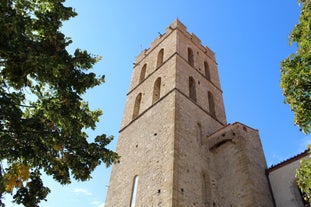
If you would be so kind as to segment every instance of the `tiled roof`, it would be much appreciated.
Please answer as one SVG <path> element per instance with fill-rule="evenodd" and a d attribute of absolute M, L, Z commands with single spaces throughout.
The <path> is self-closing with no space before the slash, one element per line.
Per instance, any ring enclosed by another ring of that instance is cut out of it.
<path fill-rule="evenodd" d="M 268 172 L 271 172 L 275 170 L 285 166 L 304 157 L 308 155 L 308 150 L 305 150 L 305 151 L 292 157 L 281 162 L 275 165 L 272 165 L 269 169 L 268 167 Z"/>

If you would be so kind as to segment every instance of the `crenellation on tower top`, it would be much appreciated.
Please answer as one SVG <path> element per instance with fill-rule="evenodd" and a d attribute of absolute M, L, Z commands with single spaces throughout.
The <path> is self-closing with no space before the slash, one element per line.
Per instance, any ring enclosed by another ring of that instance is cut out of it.
<path fill-rule="evenodd" d="M 153 42 L 151 43 L 149 48 L 145 49 L 136 57 L 135 64 L 137 64 L 143 60 L 141 59 L 143 59 L 148 55 L 168 36 L 169 36 L 169 33 L 165 33 L 163 34 L 159 34 Z"/>
<path fill-rule="evenodd" d="M 140 54 L 137 55 L 135 59 L 134 66 L 137 66 L 144 57 L 147 56 L 150 49 L 151 48 L 147 48 L 143 50 L 142 50 Z"/>
<path fill-rule="evenodd" d="M 214 52 L 207 46 L 203 46 L 201 41 L 195 34 L 187 32 L 183 32 L 184 35 L 189 39 L 204 53 L 212 60 L 213 60 L 215 64 L 216 62 L 216 60 Z"/>
<path fill-rule="evenodd" d="M 178 20 L 180 19 L 175 19 L 171 24 L 168 28 L 167 26 L 166 32 L 163 34 L 159 33 L 159 35 L 151 42 L 150 47 L 145 49 L 136 57 L 134 65 L 135 64 L 137 64 L 150 53 L 151 53 L 153 49 L 157 47 L 160 43 L 176 29 L 180 31 L 198 47 L 204 53 L 208 56 L 216 63 L 216 60 L 214 52 L 207 46 L 203 46 L 201 40 L 193 33 L 188 32 L 186 27 L 183 23 Z"/>
<path fill-rule="evenodd" d="M 200 39 L 193 33 L 191 33 L 191 35 L 190 39 L 196 44 L 201 45 L 202 44 Z"/>
<path fill-rule="evenodd" d="M 209 47 L 205 46 L 202 50 L 203 50 L 205 54 L 211 58 L 211 60 L 213 60 L 215 64 L 217 64 L 215 56 L 215 54 Z"/>
<path fill-rule="evenodd" d="M 150 48 L 152 49 L 158 46 L 169 34 L 165 33 L 163 34 L 159 34 L 154 41 L 150 44 Z"/>

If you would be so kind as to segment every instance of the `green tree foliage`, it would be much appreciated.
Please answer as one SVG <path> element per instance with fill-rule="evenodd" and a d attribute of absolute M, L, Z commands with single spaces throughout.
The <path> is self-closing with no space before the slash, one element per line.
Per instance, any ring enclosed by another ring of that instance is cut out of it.
<path fill-rule="evenodd" d="M 302 159 L 301 163 L 300 164 L 300 168 L 297 170 L 296 175 L 297 179 L 297 183 L 303 194 L 304 199 L 310 203 L 311 203 L 311 167 L 310 152 L 310 148 L 311 146 L 309 146 L 309 155 L 307 159 Z"/>
<path fill-rule="evenodd" d="M 290 43 L 296 42 L 297 46 L 297 52 L 281 62 L 281 86 L 285 97 L 285 101 L 289 104 L 295 116 L 294 120 L 295 124 L 299 126 L 302 131 L 306 133 L 310 133 L 311 123 L 311 0 L 302 0 L 298 1 L 301 5 L 301 10 L 299 22 L 294 28 L 290 35 Z M 310 158 L 302 160 L 300 168 L 296 171 L 297 182 L 298 186 L 304 194 L 304 198 L 311 203 L 311 160 Z M 311 151 L 311 149 L 309 145 L 309 155 Z"/>
<path fill-rule="evenodd" d="M 41 200 L 45 199 L 50 190 L 44 186 L 40 176 L 43 171 L 62 184 L 67 184 L 71 182 L 71 177 L 82 182 L 91 178 L 90 174 L 99 164 L 104 163 L 108 166 L 119 159 L 116 153 L 106 148 L 113 138 L 104 134 L 96 137 L 92 143 L 87 140 L 88 136 L 84 130 L 88 128 L 95 129 L 96 123 L 102 113 L 99 109 L 94 111 L 89 109 L 88 103 L 83 101 L 81 97 L 87 90 L 104 82 L 104 77 L 98 77 L 93 73 L 89 71 L 100 58 L 77 48 L 72 55 L 65 49 L 72 41 L 63 35 L 60 30 L 62 22 L 77 15 L 71 7 L 64 6 L 64 0 L 0 0 L 0 7 L 0 206 L 4 206 L 3 195 L 11 193 L 16 203 L 31 207 L 37 206 Z"/>
<path fill-rule="evenodd" d="M 281 88 L 283 89 L 283 93 L 285 97 L 285 102 L 290 105 L 291 109 L 294 113 L 295 117 L 294 123 L 300 127 L 300 129 L 306 133 L 310 133 L 311 123 L 311 0 L 302 0 L 298 2 L 302 4 L 300 17 L 299 22 L 294 28 L 290 35 L 290 43 L 296 42 L 297 46 L 297 52 L 291 55 L 286 59 L 282 61 L 281 66 Z"/>

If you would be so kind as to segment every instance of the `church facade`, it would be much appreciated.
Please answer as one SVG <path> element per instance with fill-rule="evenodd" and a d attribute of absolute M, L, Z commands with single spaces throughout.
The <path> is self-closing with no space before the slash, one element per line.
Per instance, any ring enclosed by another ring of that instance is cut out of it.
<path fill-rule="evenodd" d="M 277 206 L 273 190 L 278 191 L 276 187 L 271 185 L 270 178 L 275 181 L 273 185 L 283 181 L 273 179 L 273 174 L 269 175 L 259 135 L 257 130 L 238 122 L 231 124 L 227 123 L 217 65 L 214 53 L 208 47 L 202 46 L 201 41 L 195 35 L 188 32 L 186 28 L 179 20 L 175 20 L 166 30 L 165 34 L 161 35 L 152 42 L 149 49 L 144 50 L 136 58 L 120 131 L 117 147 L 117 152 L 121 157 L 121 161 L 113 166 L 105 207 L 112 207 L 219 207 L 269 207 Z M 294 206 L 303 206 L 301 202 Z"/>

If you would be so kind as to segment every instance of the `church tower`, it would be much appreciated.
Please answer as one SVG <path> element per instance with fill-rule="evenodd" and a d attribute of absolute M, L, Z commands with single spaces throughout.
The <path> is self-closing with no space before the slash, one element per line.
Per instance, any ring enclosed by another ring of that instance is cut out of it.
<path fill-rule="evenodd" d="M 217 66 L 214 53 L 207 47 L 202 46 L 200 41 L 194 34 L 190 34 L 185 27 L 179 20 L 175 20 L 166 30 L 165 34 L 161 35 L 152 42 L 150 48 L 143 51 L 136 59 L 121 126 L 117 148 L 117 152 L 121 157 L 121 161 L 113 166 L 106 202 L 106 207 L 189 207 L 193 206 L 204 207 L 273 206 L 268 183 L 265 173 L 266 164 L 257 130 L 251 128 L 239 123 L 227 124 Z"/>

